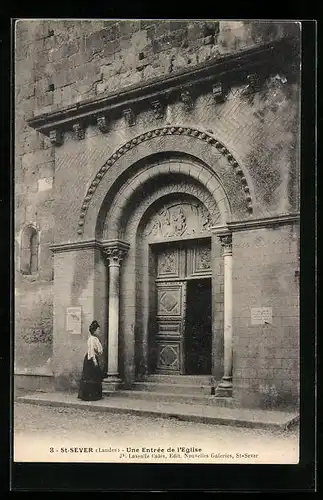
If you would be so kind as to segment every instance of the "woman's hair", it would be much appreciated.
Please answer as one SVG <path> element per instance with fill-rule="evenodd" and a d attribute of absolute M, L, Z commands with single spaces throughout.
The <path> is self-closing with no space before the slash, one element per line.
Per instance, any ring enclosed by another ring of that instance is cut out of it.
<path fill-rule="evenodd" d="M 99 323 L 95 320 L 93 321 L 92 322 L 89 327 L 89 330 L 91 334 L 94 334 L 96 330 L 100 327 Z"/>

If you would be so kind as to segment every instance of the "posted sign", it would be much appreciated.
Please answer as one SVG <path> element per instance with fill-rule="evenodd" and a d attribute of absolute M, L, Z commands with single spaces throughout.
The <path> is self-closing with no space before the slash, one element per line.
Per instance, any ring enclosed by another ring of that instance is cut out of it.
<path fill-rule="evenodd" d="M 81 334 L 81 307 L 69 307 L 68 309 L 67 307 L 66 326 L 66 330 L 68 333 L 75 334 Z"/>
<path fill-rule="evenodd" d="M 272 307 L 259 307 L 255 308 L 251 308 L 251 324 L 253 325 L 266 324 L 264 323 L 272 324 Z"/>

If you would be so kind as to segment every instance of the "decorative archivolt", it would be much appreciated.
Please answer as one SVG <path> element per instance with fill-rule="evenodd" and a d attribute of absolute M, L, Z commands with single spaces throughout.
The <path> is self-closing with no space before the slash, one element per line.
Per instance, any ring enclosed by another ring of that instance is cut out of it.
<path fill-rule="evenodd" d="M 248 183 L 243 171 L 238 162 L 226 147 L 219 141 L 213 137 L 210 133 L 201 131 L 197 129 L 189 127 L 173 127 L 169 126 L 156 129 L 150 131 L 139 135 L 126 143 L 122 146 L 114 153 L 110 157 L 97 173 L 90 186 L 83 201 L 79 217 L 77 232 L 80 236 L 83 232 L 83 228 L 85 219 L 89 205 L 94 194 L 103 177 L 116 161 L 131 149 L 141 143 L 156 137 L 167 135 L 185 135 L 207 143 L 211 146 L 216 148 L 227 160 L 232 167 L 239 178 L 245 195 L 246 205 L 246 210 L 251 214 L 253 211 L 252 199 Z"/>
<path fill-rule="evenodd" d="M 171 206 L 175 208 L 177 212 L 180 207 L 184 208 L 184 215 L 190 220 L 187 220 L 188 232 L 192 233 L 193 227 L 196 231 L 197 222 L 194 216 L 192 221 L 190 215 L 190 205 L 196 205 L 205 207 L 201 211 L 201 222 L 197 227 L 203 227 L 204 222 L 211 220 L 212 225 L 220 224 L 220 221 L 224 222 L 229 214 L 226 210 L 224 199 L 217 202 L 204 186 L 187 182 L 180 182 L 176 181 L 167 185 L 160 185 L 159 188 L 151 192 L 147 196 L 139 205 L 137 203 L 135 210 L 131 210 L 130 217 L 121 221 L 121 212 L 116 213 L 112 212 L 106 220 L 104 231 L 104 239 L 120 237 L 128 241 L 132 235 L 136 234 L 140 224 L 142 230 L 147 238 L 153 240 L 155 239 L 153 235 L 149 233 L 158 215 L 163 208 Z M 178 238 L 178 234 L 182 231 L 181 225 L 175 221 L 176 233 L 172 237 L 167 230 L 168 238 Z M 113 220 L 118 220 L 119 223 L 117 227 L 113 224 Z M 156 239 L 163 239 L 166 237 L 157 235 Z M 184 204 L 189 209 L 187 214 Z M 111 231 L 107 228 L 112 226 Z M 173 223 L 172 214 L 170 214 Z M 206 217 L 203 216 L 205 212 Z"/>

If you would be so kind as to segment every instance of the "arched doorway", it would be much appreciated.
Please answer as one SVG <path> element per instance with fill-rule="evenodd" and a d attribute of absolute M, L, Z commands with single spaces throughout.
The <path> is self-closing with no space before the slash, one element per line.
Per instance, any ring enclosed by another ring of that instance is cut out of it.
<path fill-rule="evenodd" d="M 184 375 L 193 372 L 200 374 L 206 371 L 211 375 L 212 329 L 212 288 L 211 284 L 212 268 L 210 227 L 219 214 L 216 209 L 211 214 L 204 204 L 194 195 L 174 191 L 173 193 L 163 196 L 152 203 L 142 218 L 138 227 L 136 242 L 136 264 L 138 281 L 137 294 L 137 324 L 140 325 L 140 317 L 145 317 L 145 310 L 147 326 L 142 325 L 142 330 L 137 329 L 137 359 L 142 359 L 143 372 L 165 374 L 179 374 Z M 198 313 L 192 305 L 200 300 L 203 293 L 205 301 L 201 305 L 208 316 L 208 323 L 198 328 Z M 204 353 L 204 363 L 209 366 L 203 368 L 202 363 L 204 341 L 209 347 Z M 140 373 L 140 365 L 137 364 L 137 373 Z M 140 336 L 145 332 L 146 338 Z"/>
<path fill-rule="evenodd" d="M 101 242 L 121 241 L 128 245 L 127 255 L 123 259 L 120 274 L 119 372 L 126 385 L 148 373 L 205 374 L 221 377 L 222 372 L 223 352 L 223 272 L 220 246 L 210 229 L 213 225 L 222 223 L 227 219 L 230 209 L 225 193 L 215 173 L 211 174 L 209 168 L 197 163 L 179 160 L 178 155 L 169 156 L 163 160 L 152 158 L 145 162 L 143 168 L 138 170 L 107 199 L 107 207 L 101 210 L 105 220 L 100 219 L 97 226 L 102 231 Z"/>
<path fill-rule="evenodd" d="M 114 390 L 123 383 L 124 388 L 130 388 L 135 381 L 152 369 L 150 347 L 152 310 L 149 299 L 157 295 L 151 293 L 151 282 L 156 280 L 152 264 L 156 240 L 146 233 L 150 221 L 163 210 L 163 203 L 184 207 L 184 216 L 190 218 L 185 211 L 187 207 L 199 205 L 205 221 L 209 215 L 216 228 L 208 232 L 202 222 L 203 233 L 181 234 L 181 213 L 171 215 L 179 234 L 164 233 L 159 243 L 209 239 L 211 248 L 212 338 L 211 371 L 214 383 L 222 379 L 232 386 L 232 315 L 231 298 L 232 238 L 226 222 L 242 220 L 253 213 L 252 195 L 253 189 L 247 174 L 227 148 L 210 133 L 190 128 L 168 126 L 141 134 L 125 143 L 109 156 L 105 163 L 93 167 L 93 179 L 88 179 L 83 192 L 75 201 L 75 207 L 79 206 L 79 211 L 74 210 L 66 225 L 73 233 L 65 232 L 59 241 L 53 245 L 55 273 L 54 286 L 54 369 L 57 386 L 69 384 L 68 379 L 77 380 L 88 325 L 95 317 L 102 327 L 102 341 L 106 349 L 107 371 L 105 381 Z M 67 299 L 70 306 L 81 307 L 81 330 L 83 337 L 75 340 L 67 357 L 65 353 L 65 329 Z M 187 284 L 187 296 L 194 293 Z M 229 299 L 225 308 L 224 294 Z M 185 370 L 197 371 L 194 367 Z M 64 288 L 66 295 L 60 292 Z"/>

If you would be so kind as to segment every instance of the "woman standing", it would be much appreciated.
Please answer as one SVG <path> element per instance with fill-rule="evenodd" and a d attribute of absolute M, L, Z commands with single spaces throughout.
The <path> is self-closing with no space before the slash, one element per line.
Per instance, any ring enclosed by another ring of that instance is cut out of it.
<path fill-rule="evenodd" d="M 93 321 L 88 329 L 90 333 L 87 344 L 87 352 L 84 358 L 82 376 L 79 389 L 78 398 L 87 401 L 95 401 L 102 398 L 102 372 L 100 367 L 99 358 L 103 351 L 102 344 L 97 336 L 100 331 L 100 326 L 97 321 Z"/>

